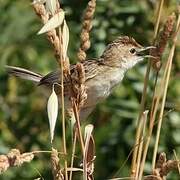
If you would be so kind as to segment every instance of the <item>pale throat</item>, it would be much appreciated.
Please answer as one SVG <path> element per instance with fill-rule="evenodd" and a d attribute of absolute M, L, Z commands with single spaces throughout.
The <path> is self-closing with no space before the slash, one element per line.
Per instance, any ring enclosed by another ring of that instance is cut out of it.
<path fill-rule="evenodd" d="M 124 56 L 122 59 L 121 68 L 125 70 L 123 71 L 127 71 L 127 70 L 132 68 L 133 67 L 139 62 L 143 60 L 143 57 L 134 57 L 127 60 Z"/>

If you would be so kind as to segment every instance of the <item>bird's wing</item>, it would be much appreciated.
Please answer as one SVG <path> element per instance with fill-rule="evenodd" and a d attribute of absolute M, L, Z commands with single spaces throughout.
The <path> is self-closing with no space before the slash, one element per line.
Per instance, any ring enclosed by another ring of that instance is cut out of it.
<path fill-rule="evenodd" d="M 93 78 L 94 77 L 99 73 L 99 67 L 100 61 L 98 61 L 95 59 L 91 60 L 88 60 L 83 62 L 83 64 L 85 72 L 85 79 L 86 81 Z"/>
<path fill-rule="evenodd" d="M 99 68 L 98 68 L 100 63 L 103 63 L 100 61 L 96 61 L 95 59 L 93 60 L 87 60 L 83 62 L 84 69 L 85 71 L 85 81 L 86 81 L 92 78 L 98 74 L 99 72 Z M 40 80 L 39 85 L 44 85 L 51 86 L 55 83 L 61 84 L 60 83 L 60 70 L 56 70 L 56 71 L 50 73 L 45 76 Z M 75 73 L 75 71 L 76 65 L 71 65 L 70 68 L 71 74 Z M 68 86 L 70 82 L 69 81 L 67 78 L 64 78 L 64 86 Z"/>

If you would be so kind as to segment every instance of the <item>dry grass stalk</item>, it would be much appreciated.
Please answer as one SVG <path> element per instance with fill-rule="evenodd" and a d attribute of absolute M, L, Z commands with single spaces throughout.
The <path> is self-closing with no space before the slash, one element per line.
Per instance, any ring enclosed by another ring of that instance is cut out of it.
<path fill-rule="evenodd" d="M 80 109 L 84 103 L 85 100 L 87 95 L 86 94 L 86 89 L 84 84 L 85 82 L 85 76 L 84 69 L 82 64 L 77 64 L 76 69 L 76 77 L 72 77 L 69 70 L 69 63 L 68 58 L 65 51 L 67 51 L 67 43 L 65 43 L 64 38 L 65 37 L 67 33 L 64 34 L 64 31 L 67 32 L 66 24 L 64 20 L 64 26 L 61 28 L 60 26 L 58 33 L 56 29 L 51 30 L 46 33 L 49 40 L 53 46 L 55 50 L 55 56 L 58 62 L 61 69 L 61 84 L 62 118 L 63 140 L 63 147 L 65 155 L 66 153 L 65 132 L 65 124 L 64 103 L 64 90 L 63 85 L 64 79 L 63 81 L 64 76 L 68 77 L 71 81 L 71 88 L 72 92 L 71 95 L 72 105 L 76 121 L 78 136 L 79 136 L 82 152 L 84 152 L 84 144 L 80 127 L 79 114 Z M 79 55 L 85 54 L 86 57 L 85 51 L 90 47 L 89 34 L 90 31 L 92 27 L 91 23 L 93 16 L 95 10 L 96 2 L 95 0 L 91 0 L 88 4 L 84 17 L 83 26 L 81 36 L 81 46 Z M 35 3 L 33 6 L 37 14 L 42 20 L 45 25 L 48 21 L 54 14 L 47 12 L 44 4 Z M 56 10 L 55 13 L 61 11 L 59 4 L 57 0 Z M 67 167 L 67 163 L 65 160 L 65 170 Z M 67 172 L 66 174 L 66 180 L 67 178 Z"/>
<path fill-rule="evenodd" d="M 70 100 L 72 101 L 72 105 L 74 114 L 76 121 L 76 126 L 75 130 L 77 131 L 77 135 L 78 135 L 81 147 L 82 154 L 84 154 L 84 142 L 81 130 L 80 119 L 79 120 L 79 115 L 78 111 L 79 113 L 77 105 L 74 99 Z"/>
<path fill-rule="evenodd" d="M 34 156 L 35 155 L 31 152 L 21 154 L 19 150 L 17 149 L 11 149 L 9 153 L 6 155 L 0 155 L 0 174 L 4 172 L 9 168 L 11 167 L 20 166 L 24 163 L 27 162 L 31 162 L 33 160 Z"/>
<path fill-rule="evenodd" d="M 51 158 L 51 163 L 52 169 L 53 179 L 56 180 L 64 180 L 64 176 L 61 170 L 60 165 L 58 154 L 57 150 L 53 148 L 52 147 Z"/>
<path fill-rule="evenodd" d="M 62 53 L 63 51 L 61 50 L 63 50 L 62 46 L 63 48 L 62 33 L 60 33 L 61 37 L 60 35 L 60 59 L 58 60 L 59 62 L 60 67 L 61 71 L 60 80 L 61 78 L 61 104 L 62 120 L 62 125 L 63 141 L 63 150 L 65 154 L 67 154 L 66 143 L 66 133 L 65 118 L 65 112 L 64 97 L 64 58 L 62 57 L 64 57 Z M 65 159 L 64 163 L 65 169 L 65 178 L 66 180 L 68 179 L 67 168 L 67 162 Z M 60 27 L 59 32 L 61 32 L 61 28 Z M 65 72 L 67 72 L 70 70 L 66 70 Z"/>
<path fill-rule="evenodd" d="M 147 119 L 148 111 L 144 111 L 142 116 L 140 126 L 141 124 L 141 131 L 139 141 L 139 145 L 137 146 L 138 148 L 138 153 L 136 163 L 137 165 L 135 173 L 136 173 L 135 175 L 135 179 L 138 180 L 139 173 L 140 169 L 142 154 L 143 150 L 143 146 L 145 138 L 145 132 Z"/>
<path fill-rule="evenodd" d="M 77 135 L 77 131 L 74 132 L 74 136 L 73 139 L 74 137 L 73 142 L 72 150 L 71 159 L 71 163 L 70 168 L 73 168 L 75 153 L 76 147 Z M 69 180 L 72 180 L 72 172 L 74 171 L 70 171 L 69 176 Z"/>
<path fill-rule="evenodd" d="M 157 51 L 155 51 L 153 55 L 156 56 L 161 56 L 164 50 L 166 45 L 169 38 L 172 33 L 172 32 L 174 25 L 175 19 L 175 15 L 173 14 L 170 16 L 169 16 L 164 27 L 164 31 L 161 34 L 160 39 L 158 45 Z M 150 140 L 150 136 L 151 137 L 154 124 L 155 117 L 159 101 L 159 98 L 155 98 L 155 94 L 157 93 L 154 93 L 152 105 L 150 116 L 150 123 L 148 136 L 146 145 L 145 145 L 143 158 L 142 165 L 144 166 L 145 161 L 148 148 Z M 159 59 L 158 61 L 155 61 L 154 65 L 156 68 L 156 70 L 160 70 L 157 68 L 159 68 L 158 66 L 160 58 Z M 140 178 L 142 177 L 143 169 L 141 169 L 140 174 Z M 155 86 L 155 90 L 156 92 L 156 88 Z M 162 89 L 162 86 L 161 87 Z"/>
<path fill-rule="evenodd" d="M 80 62 L 85 60 L 86 58 L 86 51 L 90 48 L 90 44 L 89 33 L 91 31 L 92 27 L 92 21 L 95 10 L 96 4 L 96 0 L 90 0 L 88 4 L 83 18 L 82 27 L 82 31 L 80 36 L 81 38 L 81 43 L 78 54 L 77 55 Z"/>
<path fill-rule="evenodd" d="M 161 56 L 164 50 L 169 38 L 172 33 L 173 28 L 175 23 L 175 15 L 173 12 L 167 19 L 167 20 L 164 26 L 164 29 L 160 35 L 159 42 L 157 42 L 157 49 L 153 52 L 152 50 L 152 54 L 157 57 L 158 57 L 156 61 L 153 63 L 153 67 L 157 69 L 155 70 L 161 70 L 159 69 L 161 64 L 160 60 L 160 56 Z M 161 90 L 158 90 L 157 85 L 157 81 L 156 81 L 154 90 L 152 103 L 151 107 L 150 118 L 151 126 L 155 125 L 154 124 L 155 119 L 161 95 Z M 162 88 L 163 84 L 162 80 L 161 82 L 161 85 L 158 87 Z"/>
<path fill-rule="evenodd" d="M 170 38 L 174 29 L 175 20 L 176 18 L 175 13 L 172 13 L 167 19 L 164 25 L 162 32 L 160 32 L 159 39 L 155 44 L 156 48 L 157 47 L 156 49 L 152 49 L 151 53 L 152 55 L 153 56 L 158 58 L 152 63 L 153 68 L 158 71 L 160 70 L 161 66 L 161 56 L 163 53 L 168 42 L 168 41 Z"/>
<path fill-rule="evenodd" d="M 83 65 L 79 62 L 76 66 L 74 76 L 70 75 L 69 77 L 71 82 L 71 101 L 75 118 L 76 120 L 76 129 L 74 135 L 73 150 L 73 154 L 75 153 L 76 137 L 78 135 L 80 142 L 82 152 L 83 156 L 83 160 L 85 158 L 84 154 L 85 150 L 84 140 L 83 139 L 81 131 L 81 128 L 79 116 L 79 112 L 85 101 L 87 97 L 85 83 L 85 73 Z M 92 27 L 92 25 L 91 25 L 95 9 L 96 4 L 96 0 L 90 0 L 87 7 L 84 15 L 82 24 L 81 41 L 81 45 L 79 49 L 78 56 L 79 61 L 84 61 L 86 58 L 86 52 L 90 47 L 89 33 Z M 73 163 L 74 159 L 72 155 L 71 163 L 71 167 L 73 167 Z M 72 171 L 70 171 L 70 180 L 72 177 Z"/>
<path fill-rule="evenodd" d="M 63 30 L 67 30 L 67 28 L 64 28 L 60 26 L 61 27 L 55 28 L 57 29 L 52 29 L 46 33 L 48 39 L 53 46 L 54 47 L 55 55 L 57 61 L 59 65 L 61 72 L 60 78 L 61 80 L 61 95 L 62 113 L 62 122 L 63 140 L 63 148 L 64 154 L 67 154 L 66 145 L 66 140 L 65 125 L 65 121 L 64 102 L 64 88 L 63 84 L 64 80 L 64 72 L 68 73 L 69 71 L 69 61 L 67 56 L 65 50 L 67 50 L 67 44 L 69 43 L 64 42 L 64 37 L 65 35 Z M 41 3 L 32 3 L 33 7 L 36 13 L 41 19 L 44 24 L 46 24 L 50 18 L 54 16 L 54 14 L 47 11 L 45 7 L 45 4 Z M 56 1 L 56 6 L 55 13 L 57 13 L 61 11 L 59 1 Z M 64 163 L 65 169 L 65 179 L 67 179 L 67 162 L 65 159 Z M 67 25 L 66 24 L 64 20 L 63 26 Z"/>
<path fill-rule="evenodd" d="M 142 149 L 141 148 L 142 139 L 141 141 L 142 134 L 142 130 L 144 122 L 143 123 L 144 119 L 144 113 L 146 112 L 143 112 L 141 118 L 140 117 L 140 122 L 137 127 L 136 136 L 137 142 L 134 146 L 134 151 L 132 152 L 137 152 L 136 160 L 135 158 L 133 163 L 136 164 L 135 168 L 132 169 L 131 174 L 132 177 L 136 177 L 138 173 L 138 160 L 139 162 L 138 158 L 139 154 L 138 155 L 138 150 Z"/>
<path fill-rule="evenodd" d="M 142 163 L 143 166 L 142 167 L 143 167 L 146 159 L 146 157 L 150 141 L 150 137 L 151 137 L 154 124 L 154 119 L 151 119 L 150 117 L 150 123 L 149 127 L 148 136 L 144 150 L 144 153 Z M 160 131 L 161 127 L 161 124 L 159 124 L 158 129 L 158 142 L 159 140 Z M 167 94 L 167 87 L 168 83 L 167 85 L 168 80 L 164 81 L 166 84 L 164 86 L 164 88 Z M 158 144 L 156 139 L 155 151 L 156 153 L 153 153 L 156 155 L 157 153 L 157 150 Z M 143 174 L 143 169 L 144 168 L 141 168 L 140 175 L 141 178 Z M 153 165 L 152 165 L 154 168 L 155 157 L 154 155 L 153 160 Z M 170 68 L 171 68 L 171 66 L 167 61 L 167 67 Z M 173 57 L 172 53 L 172 49 L 170 52 L 170 56 L 171 58 Z M 161 114 L 161 120 L 163 116 L 163 111 L 159 114 Z M 164 100 L 163 105 L 165 102 Z M 153 108 L 152 108 L 153 110 L 155 109 Z M 163 97 L 165 97 L 164 95 Z M 156 102 L 158 102 L 157 100 Z"/>
<path fill-rule="evenodd" d="M 85 73 L 83 65 L 80 63 L 79 62 L 76 66 L 75 70 L 73 74 L 74 75 L 69 75 L 68 78 L 70 79 L 71 85 L 71 101 L 74 115 L 76 122 L 76 128 L 77 134 L 79 138 L 81 146 L 82 154 L 84 151 L 84 143 L 82 134 L 81 129 L 80 121 L 79 117 L 79 113 L 80 109 L 83 105 L 87 97 L 85 83 Z M 76 136 L 76 133 L 75 134 Z"/>
<path fill-rule="evenodd" d="M 62 73 L 66 72 L 67 74 L 66 75 L 70 78 L 72 83 L 72 87 L 71 87 L 73 92 L 72 95 L 72 104 L 77 123 L 78 131 L 78 132 L 80 139 L 82 149 L 84 149 L 83 139 L 81 134 L 79 118 L 79 112 L 80 108 L 83 104 L 86 98 L 86 91 L 84 83 L 85 81 L 84 67 L 80 64 L 77 64 L 76 71 L 77 69 L 77 76 L 75 80 L 69 73 L 69 64 L 67 63 L 68 65 L 65 64 L 67 60 L 67 56 L 62 56 L 63 46 L 63 38 L 64 36 L 61 28 L 59 28 L 59 32 L 57 32 L 55 28 L 47 32 L 47 37 L 53 46 L 55 50 L 55 56 L 61 68 L 61 92 L 62 98 L 61 96 L 62 102 L 62 119 L 64 119 L 64 108 L 63 103 L 64 105 L 63 80 L 64 74 Z M 83 25 L 81 36 L 81 46 L 80 51 L 83 52 L 79 54 L 81 54 L 87 50 L 90 46 L 89 35 L 89 33 L 92 27 L 91 23 L 95 9 L 96 4 L 96 0 L 91 0 L 88 4 L 86 11 L 84 16 Z M 50 18 L 54 15 L 46 11 L 45 4 L 39 3 L 32 3 L 33 7 L 36 13 L 41 19 L 44 24 L 46 24 Z M 60 11 L 61 11 L 59 3 L 57 2 L 56 13 Z M 64 148 L 64 153 L 66 153 L 66 151 Z M 62 128 L 65 129 L 65 126 Z M 65 148 L 65 143 L 64 146 Z"/>
<path fill-rule="evenodd" d="M 154 148 L 153 159 L 152 163 L 152 167 L 153 169 L 155 165 L 155 161 L 158 147 L 159 142 L 160 134 L 162 123 L 164 111 L 165 104 L 167 93 L 168 86 L 170 77 L 171 70 L 173 57 L 174 57 L 174 53 L 176 45 L 178 35 L 180 28 L 180 13 L 179 13 L 177 22 L 176 27 L 176 32 L 174 33 L 173 44 L 170 50 L 166 66 L 164 73 L 163 79 L 162 80 L 164 83 L 163 91 L 161 107 L 160 106 L 160 111 L 158 119 L 158 125 L 156 137 L 156 140 Z"/>
<path fill-rule="evenodd" d="M 146 96 L 147 92 L 147 85 L 149 80 L 149 76 L 151 67 L 151 63 L 149 60 L 148 64 L 144 80 L 144 84 L 143 91 L 141 99 L 140 110 L 138 118 L 137 127 L 138 127 L 140 123 L 140 119 L 145 109 Z M 156 39 L 159 27 L 161 14 L 162 12 L 164 1 L 165 0 L 160 0 L 158 6 L 157 16 L 155 17 L 157 17 L 154 30 L 153 41 L 153 45 L 155 41 L 155 39 Z M 138 143 L 138 130 L 136 130 L 136 136 L 134 145 L 134 149 L 132 158 L 131 171 L 131 177 L 133 177 L 135 176 L 135 172 L 134 174 L 137 164 L 136 166 L 137 152 L 137 148 L 135 148 Z M 146 157 L 146 152 L 144 152 L 144 160 Z M 146 150 L 149 145 L 147 143 L 147 145 Z M 146 142 L 148 143 L 148 141 Z"/>
<path fill-rule="evenodd" d="M 152 174 L 146 177 L 145 176 L 145 180 L 165 180 L 167 175 L 170 174 L 168 173 L 174 170 L 177 170 L 178 168 L 178 164 L 179 166 L 180 162 L 176 160 L 168 160 L 167 162 L 166 155 L 165 153 L 160 153 L 158 160 L 157 160 L 155 169 L 153 169 Z"/>

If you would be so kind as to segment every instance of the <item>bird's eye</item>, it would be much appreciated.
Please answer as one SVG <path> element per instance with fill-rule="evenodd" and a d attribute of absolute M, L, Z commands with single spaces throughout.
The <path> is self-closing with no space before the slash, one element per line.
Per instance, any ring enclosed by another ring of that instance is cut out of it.
<path fill-rule="evenodd" d="M 136 50 L 137 49 L 134 48 L 130 49 L 130 53 L 133 54 L 137 53 L 136 52 Z"/>

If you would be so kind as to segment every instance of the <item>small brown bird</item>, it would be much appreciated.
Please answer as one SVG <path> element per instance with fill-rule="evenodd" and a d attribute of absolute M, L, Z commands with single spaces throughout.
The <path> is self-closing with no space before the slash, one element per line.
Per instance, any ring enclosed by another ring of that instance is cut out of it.
<path fill-rule="evenodd" d="M 85 83 L 87 90 L 87 98 L 80 112 L 80 119 L 86 119 L 91 112 L 95 108 L 96 104 L 107 98 L 111 93 L 112 91 L 122 80 L 126 71 L 131 68 L 136 64 L 141 61 L 146 57 L 148 57 L 147 50 L 154 48 L 153 46 L 145 47 L 140 45 L 132 38 L 127 36 L 123 36 L 116 39 L 112 43 L 108 44 L 101 57 L 96 59 L 90 59 L 83 62 L 82 63 L 84 67 L 85 71 Z M 55 71 L 48 74 L 44 76 L 22 68 L 10 66 L 7 67 L 8 72 L 13 75 L 18 77 L 36 82 L 40 85 L 51 88 L 54 83 L 60 83 L 60 70 Z M 68 109 L 71 107 L 70 98 L 70 93 L 66 92 L 70 83 L 66 80 L 64 81 L 65 93 L 65 108 Z M 76 65 L 71 65 L 70 69 L 72 73 Z"/>

